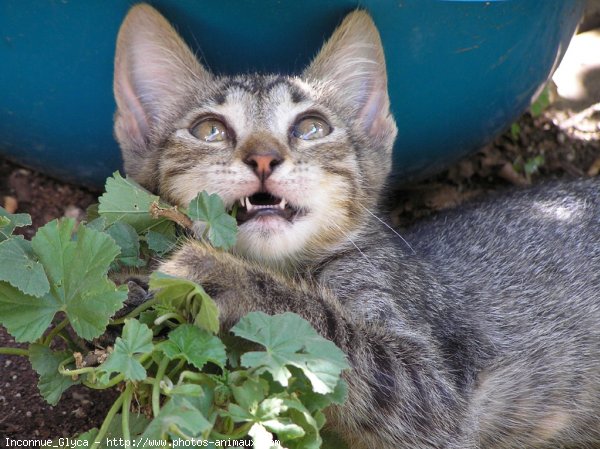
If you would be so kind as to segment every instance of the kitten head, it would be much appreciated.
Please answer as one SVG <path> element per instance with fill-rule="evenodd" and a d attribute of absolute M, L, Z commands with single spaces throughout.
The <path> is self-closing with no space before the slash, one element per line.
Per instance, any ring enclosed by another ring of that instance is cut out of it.
<path fill-rule="evenodd" d="M 185 206 L 202 190 L 219 194 L 230 208 L 237 204 L 240 229 L 235 250 L 248 257 L 277 264 L 314 257 L 316 253 L 329 252 L 345 241 L 365 223 L 368 209 L 374 206 L 390 168 L 392 147 L 396 132 L 395 122 L 390 114 L 384 56 L 378 32 L 367 13 L 359 11 L 349 14 L 305 71 L 299 76 L 260 75 L 216 76 L 207 71 L 164 18 L 149 5 L 137 5 L 128 13 L 119 33 L 116 52 L 114 88 L 117 105 L 115 133 L 122 149 L 126 172 L 143 185 L 176 204 Z"/>

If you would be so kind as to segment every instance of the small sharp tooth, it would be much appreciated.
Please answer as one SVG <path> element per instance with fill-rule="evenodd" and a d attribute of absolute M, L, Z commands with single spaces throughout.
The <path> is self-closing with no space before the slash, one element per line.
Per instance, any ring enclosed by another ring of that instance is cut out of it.
<path fill-rule="evenodd" d="M 239 200 L 242 207 L 245 207 L 245 202 L 246 198 L 244 197 Z"/>
<path fill-rule="evenodd" d="M 283 210 L 284 208 L 285 210 L 286 204 L 286 200 L 282 198 L 281 202 L 279 203 L 278 207 Z"/>
<path fill-rule="evenodd" d="M 253 211 L 254 207 L 250 201 L 249 198 L 246 198 L 246 208 L 247 212 Z"/>

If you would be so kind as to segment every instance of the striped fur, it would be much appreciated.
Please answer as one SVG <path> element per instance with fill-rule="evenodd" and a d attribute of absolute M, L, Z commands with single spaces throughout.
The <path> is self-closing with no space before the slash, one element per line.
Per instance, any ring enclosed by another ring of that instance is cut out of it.
<path fill-rule="evenodd" d="M 551 185 L 467 207 L 415 227 L 402 237 L 378 219 L 377 204 L 390 163 L 396 126 L 389 112 L 383 51 L 376 28 L 366 12 L 356 11 L 346 18 L 308 68 L 298 76 L 267 75 L 215 76 L 204 69 L 165 19 L 147 5 L 133 7 L 119 33 L 115 63 L 116 135 L 122 148 L 127 174 L 177 204 L 185 205 L 201 190 L 218 193 L 229 206 L 261 189 L 284 199 L 302 213 L 295 219 L 253 219 L 241 224 L 239 242 L 231 253 L 218 252 L 197 241 L 189 241 L 159 269 L 197 281 L 218 301 L 224 331 L 249 311 L 297 312 L 346 352 L 353 369 L 345 376 L 350 386 L 347 404 L 328 410 L 328 425 L 343 435 L 352 449 L 484 448 L 600 447 L 600 187 L 597 180 Z M 305 114 L 317 114 L 331 125 L 331 133 L 315 140 L 297 139 L 290 129 Z M 227 140 L 207 143 L 189 131 L 206 114 L 228 124 Z M 253 154 L 277 154 L 270 176 L 258 175 L 248 161 Z"/>

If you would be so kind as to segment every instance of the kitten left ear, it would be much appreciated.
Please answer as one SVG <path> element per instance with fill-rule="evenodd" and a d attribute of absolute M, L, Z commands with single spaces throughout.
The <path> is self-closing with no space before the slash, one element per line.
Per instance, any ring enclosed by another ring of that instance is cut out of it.
<path fill-rule="evenodd" d="M 395 123 L 389 111 L 389 101 L 387 89 L 387 79 L 384 52 L 378 31 L 369 14 L 364 11 L 358 10 L 347 15 L 341 24 L 335 31 L 303 74 L 303 78 L 320 82 L 344 105 L 368 134 L 374 137 L 391 137 L 392 142 L 396 132 Z"/>
<path fill-rule="evenodd" d="M 212 77 L 200 64 L 193 53 L 163 16 L 148 4 L 138 4 L 130 10 L 121 26 L 117 40 L 114 73 L 114 92 L 117 105 L 117 112 L 115 118 L 115 134 L 122 149 L 126 170 L 129 175 L 142 179 L 143 166 L 148 158 L 148 143 L 154 130 L 169 122 L 171 115 L 175 114 L 177 105 L 185 101 L 197 87 L 199 82 L 205 83 Z"/>

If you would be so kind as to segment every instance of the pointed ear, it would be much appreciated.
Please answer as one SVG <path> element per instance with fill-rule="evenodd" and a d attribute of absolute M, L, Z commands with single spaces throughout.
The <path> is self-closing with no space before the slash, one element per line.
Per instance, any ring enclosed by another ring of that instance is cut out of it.
<path fill-rule="evenodd" d="M 114 93 L 117 105 L 117 113 L 115 119 L 115 134 L 122 148 L 127 170 L 128 158 L 142 157 L 153 127 L 167 119 L 174 107 L 188 95 L 198 81 L 210 78 L 210 74 L 204 70 L 191 51 L 164 17 L 149 5 L 141 4 L 133 7 L 129 12 L 120 29 L 117 40 L 114 73 Z"/>
<path fill-rule="evenodd" d="M 387 90 L 387 79 L 384 52 L 379 34 L 372 19 L 365 11 L 358 10 L 347 15 L 341 24 L 335 31 L 303 74 L 303 78 L 322 83 L 336 98 L 362 127 L 364 132 L 372 136 L 392 136 L 392 142 L 396 132 L 395 123 L 389 112 L 389 100 Z"/>

